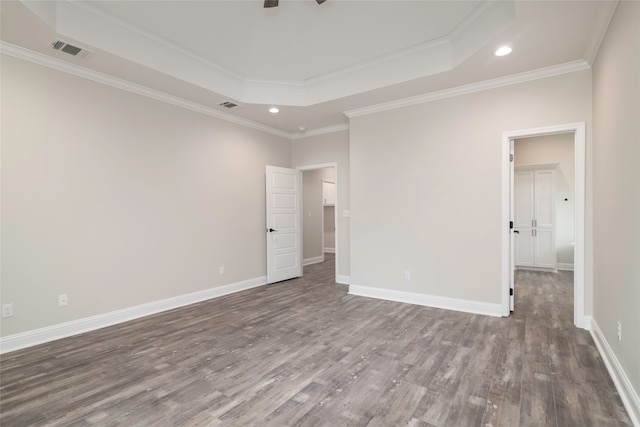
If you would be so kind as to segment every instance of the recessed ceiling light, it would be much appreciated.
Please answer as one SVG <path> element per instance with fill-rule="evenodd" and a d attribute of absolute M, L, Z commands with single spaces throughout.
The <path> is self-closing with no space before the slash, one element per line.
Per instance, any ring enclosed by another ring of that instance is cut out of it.
<path fill-rule="evenodd" d="M 276 107 L 271 107 L 269 110 L 269 112 L 275 114 L 279 112 L 279 109 Z"/>
<path fill-rule="evenodd" d="M 503 56 L 507 55 L 512 52 L 512 49 L 510 47 L 506 46 L 502 46 L 497 50 L 495 51 L 495 55 L 498 56 Z"/>

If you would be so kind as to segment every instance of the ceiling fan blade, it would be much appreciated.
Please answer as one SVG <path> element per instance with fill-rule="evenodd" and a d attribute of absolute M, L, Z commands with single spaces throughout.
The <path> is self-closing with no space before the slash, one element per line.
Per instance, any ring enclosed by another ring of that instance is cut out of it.
<path fill-rule="evenodd" d="M 264 8 L 269 8 L 278 6 L 278 4 L 279 0 L 265 0 L 264 3 Z"/>
<path fill-rule="evenodd" d="M 317 4 L 322 4 L 327 0 L 316 0 Z"/>

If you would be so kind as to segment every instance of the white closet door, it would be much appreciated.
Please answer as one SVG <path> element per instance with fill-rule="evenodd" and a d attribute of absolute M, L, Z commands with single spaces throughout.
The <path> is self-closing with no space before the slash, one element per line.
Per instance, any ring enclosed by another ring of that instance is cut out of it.
<path fill-rule="evenodd" d="M 518 266 L 534 266 L 535 262 L 534 238 L 532 229 L 534 210 L 534 173 L 530 170 L 525 171 L 516 171 L 514 174 L 514 191 L 515 195 L 514 214 L 515 214 L 514 229 L 516 230 L 514 242 L 515 256 L 514 263 Z"/>
<path fill-rule="evenodd" d="M 536 267 L 551 268 L 555 269 L 557 266 L 557 260 L 554 223 L 555 219 L 555 169 L 547 170 L 535 170 L 535 222 L 536 232 L 535 255 Z"/>
<path fill-rule="evenodd" d="M 515 233 L 514 252 L 514 264 L 519 267 L 534 267 L 550 269 L 557 269 L 557 260 L 555 238 L 555 166 L 549 165 L 517 166 L 514 171 L 514 227 Z"/>

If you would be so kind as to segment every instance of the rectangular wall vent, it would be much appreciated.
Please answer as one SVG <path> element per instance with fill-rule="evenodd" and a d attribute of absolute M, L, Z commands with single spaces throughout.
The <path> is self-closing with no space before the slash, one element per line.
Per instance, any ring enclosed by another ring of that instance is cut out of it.
<path fill-rule="evenodd" d="M 230 109 L 238 106 L 239 105 L 232 102 L 228 101 L 226 101 L 219 104 L 219 105 L 226 108 Z"/>
<path fill-rule="evenodd" d="M 69 54 L 76 57 L 85 59 L 94 53 L 87 49 L 85 49 L 72 45 L 60 40 L 56 40 L 51 43 L 51 47 L 56 50 Z"/>

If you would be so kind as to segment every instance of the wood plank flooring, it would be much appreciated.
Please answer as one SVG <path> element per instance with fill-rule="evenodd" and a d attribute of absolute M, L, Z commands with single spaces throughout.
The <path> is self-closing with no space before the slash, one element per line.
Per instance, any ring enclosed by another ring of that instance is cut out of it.
<path fill-rule="evenodd" d="M 625 426 L 631 423 L 589 333 L 572 326 L 572 274 L 517 272 L 516 311 L 510 318 L 496 318 L 347 295 L 347 286 L 334 284 L 333 258 L 324 263 L 307 266 L 303 278 L 262 287 L 1 356 L 0 361 L 0 426 L 13 426 L 493 426 Z"/>

